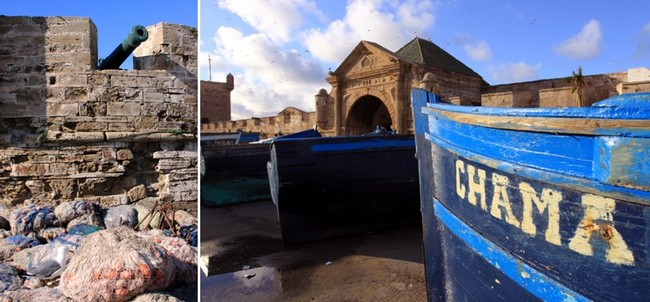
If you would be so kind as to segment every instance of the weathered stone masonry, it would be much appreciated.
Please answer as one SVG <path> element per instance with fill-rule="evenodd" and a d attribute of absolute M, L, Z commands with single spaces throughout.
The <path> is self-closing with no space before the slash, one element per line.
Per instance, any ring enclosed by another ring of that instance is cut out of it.
<path fill-rule="evenodd" d="M 53 204 L 71 200 L 87 200 L 99 202 L 103 207 L 152 199 L 172 200 L 176 208 L 196 213 L 197 190 L 196 171 L 197 54 L 196 30 L 186 26 L 162 23 L 147 27 L 150 37 L 134 53 L 134 67 L 140 70 L 97 70 L 97 30 L 91 19 L 71 17 L 4 17 L 0 18 L 0 202 L 10 207 L 24 203 Z"/>

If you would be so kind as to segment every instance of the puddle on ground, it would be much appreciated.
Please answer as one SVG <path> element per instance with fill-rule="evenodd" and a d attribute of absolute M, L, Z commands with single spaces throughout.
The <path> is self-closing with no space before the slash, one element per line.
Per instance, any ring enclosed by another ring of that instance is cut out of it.
<path fill-rule="evenodd" d="M 239 300 L 243 298 L 247 301 L 268 301 L 281 290 L 281 280 L 280 275 L 275 268 L 263 267 L 257 267 L 233 272 L 210 276 L 201 273 L 201 286 L 200 293 L 202 301 L 232 301 Z"/>
<path fill-rule="evenodd" d="M 281 239 L 256 235 L 243 236 L 220 242 L 218 250 L 214 251 L 214 254 L 206 255 L 202 255 L 201 260 L 201 267 L 205 273 L 209 276 L 233 272 L 241 270 L 246 265 L 251 265 L 256 267 L 261 265 L 255 265 L 254 259 L 261 256 L 275 253 L 282 250 L 283 246 Z"/>

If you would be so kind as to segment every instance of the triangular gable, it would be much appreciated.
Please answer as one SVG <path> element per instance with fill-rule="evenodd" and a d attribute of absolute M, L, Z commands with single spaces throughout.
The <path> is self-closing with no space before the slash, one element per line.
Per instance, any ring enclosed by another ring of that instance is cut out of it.
<path fill-rule="evenodd" d="M 356 69 L 362 68 L 366 65 L 373 65 L 372 68 L 376 68 L 380 65 L 387 65 L 385 60 L 380 62 L 377 59 L 381 56 L 395 59 L 399 59 L 393 52 L 373 42 L 365 41 L 361 41 L 343 61 L 337 68 L 335 71 L 336 74 L 347 74 Z"/>

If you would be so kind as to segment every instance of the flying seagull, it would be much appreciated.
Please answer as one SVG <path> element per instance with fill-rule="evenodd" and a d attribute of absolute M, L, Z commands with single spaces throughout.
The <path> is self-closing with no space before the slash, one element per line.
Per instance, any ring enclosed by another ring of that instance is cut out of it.
<path fill-rule="evenodd" d="M 47 280 L 55 278 L 61 275 L 64 270 L 67 263 L 67 256 L 68 250 L 67 246 L 63 245 L 57 249 L 57 253 L 54 259 L 49 259 L 32 266 L 31 261 L 31 254 L 30 257 L 30 261 L 27 270 L 27 274 L 38 277 L 43 280 Z"/>

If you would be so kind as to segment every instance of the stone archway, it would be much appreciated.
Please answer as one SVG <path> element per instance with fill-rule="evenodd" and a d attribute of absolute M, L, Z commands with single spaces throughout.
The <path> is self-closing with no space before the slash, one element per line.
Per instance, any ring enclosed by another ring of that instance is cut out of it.
<path fill-rule="evenodd" d="M 387 130 L 392 130 L 393 121 L 392 120 L 388 109 L 384 103 L 377 97 L 370 95 L 366 95 L 359 98 L 350 108 L 345 124 L 345 128 L 348 135 L 361 135 L 374 131 L 378 125 L 383 127 Z"/>

